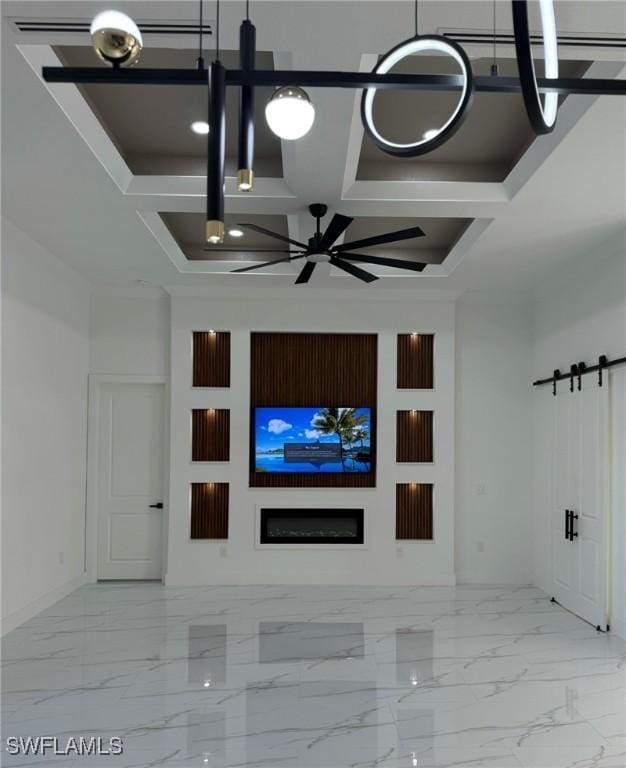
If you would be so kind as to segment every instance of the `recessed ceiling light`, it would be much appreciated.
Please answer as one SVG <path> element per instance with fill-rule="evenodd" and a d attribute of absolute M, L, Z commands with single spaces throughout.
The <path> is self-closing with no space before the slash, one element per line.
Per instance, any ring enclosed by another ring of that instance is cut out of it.
<path fill-rule="evenodd" d="M 237 238 L 241 237 L 245 234 L 244 233 L 241 229 L 235 228 L 228 230 L 228 232 L 229 236 Z"/>
<path fill-rule="evenodd" d="M 209 126 L 207 122 L 203 121 L 195 121 L 191 123 L 190 127 L 193 132 L 199 135 L 207 135 L 209 132 Z"/>
<path fill-rule="evenodd" d="M 423 135 L 423 139 L 427 140 L 427 141 L 435 137 L 440 132 L 436 129 L 430 129 L 426 131 L 425 131 Z"/>

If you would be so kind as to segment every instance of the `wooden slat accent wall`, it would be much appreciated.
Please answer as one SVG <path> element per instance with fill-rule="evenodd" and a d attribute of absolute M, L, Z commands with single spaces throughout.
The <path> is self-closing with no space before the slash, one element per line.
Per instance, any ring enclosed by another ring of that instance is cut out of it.
<path fill-rule="evenodd" d="M 433 536 L 433 484 L 417 483 L 396 484 L 396 540 L 411 539 L 432 540 Z"/>
<path fill-rule="evenodd" d="M 434 385 L 433 377 L 434 365 L 434 334 L 397 334 L 397 389 L 432 389 Z"/>
<path fill-rule="evenodd" d="M 266 333 L 252 333 L 251 338 L 251 383 L 250 486 L 255 487 L 374 487 L 376 455 L 377 336 L 372 334 Z M 305 407 L 309 406 L 348 407 L 368 407 L 372 409 L 372 472 L 365 474 L 356 473 L 315 475 L 301 474 L 286 475 L 254 472 L 254 408 L 258 406 Z"/>
<path fill-rule="evenodd" d="M 228 483 L 191 483 L 191 539 L 228 539 L 228 525 L 229 487 Z"/>
<path fill-rule="evenodd" d="M 222 331 L 202 331 L 193 333 L 193 387 L 201 387 L 225 388 L 230 386 L 230 333 Z"/>
<path fill-rule="evenodd" d="M 226 409 L 192 409 L 192 461 L 229 461 L 230 457 L 229 449 L 230 439 L 230 411 Z"/>
<path fill-rule="evenodd" d="M 396 462 L 433 462 L 433 411 L 403 410 L 397 412 L 396 439 Z"/>

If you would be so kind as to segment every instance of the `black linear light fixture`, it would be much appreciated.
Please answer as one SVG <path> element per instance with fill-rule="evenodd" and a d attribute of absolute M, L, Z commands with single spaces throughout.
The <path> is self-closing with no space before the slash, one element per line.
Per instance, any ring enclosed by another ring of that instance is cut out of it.
<path fill-rule="evenodd" d="M 240 69 L 226 70 L 219 60 L 219 43 L 215 60 L 206 69 L 201 54 L 196 69 L 132 67 L 138 61 L 143 43 L 140 29 L 128 16 L 117 11 L 105 11 L 96 17 L 91 26 L 92 42 L 99 57 L 112 65 L 110 69 L 83 67 L 43 67 L 42 77 L 48 83 L 93 83 L 194 86 L 208 87 L 208 148 L 206 241 L 215 245 L 223 243 L 224 234 L 225 108 L 226 87 L 240 88 L 238 190 L 244 192 L 251 190 L 254 184 L 254 88 L 272 86 L 277 89 L 266 109 L 266 118 L 274 130 L 272 112 L 278 113 L 287 106 L 300 112 L 302 124 L 296 134 L 304 135 L 313 122 L 315 112 L 304 87 L 363 89 L 361 112 L 365 130 L 383 152 L 400 156 L 422 155 L 441 145 L 459 128 L 470 110 L 473 92 L 522 93 L 530 125 L 537 134 L 549 133 L 556 124 L 559 95 L 576 94 L 607 95 L 626 95 L 626 80 L 558 77 L 557 37 L 553 0 L 539 0 L 546 77 L 537 79 L 532 56 L 527 0 L 512 0 L 513 24 L 519 78 L 499 76 L 495 69 L 490 76 L 473 76 L 469 59 L 461 46 L 446 36 L 418 35 L 417 0 L 415 6 L 415 35 L 384 55 L 371 73 L 334 71 L 257 70 L 255 66 L 256 36 L 246 2 L 246 17 L 240 28 Z M 392 143 L 378 131 L 373 119 L 373 102 L 378 89 L 444 91 L 459 91 L 460 96 L 452 115 L 444 125 L 407 144 Z M 427 51 L 450 57 L 459 65 L 460 75 L 392 74 L 391 69 L 407 56 Z M 219 4 L 217 0 L 216 34 L 219 42 Z"/>

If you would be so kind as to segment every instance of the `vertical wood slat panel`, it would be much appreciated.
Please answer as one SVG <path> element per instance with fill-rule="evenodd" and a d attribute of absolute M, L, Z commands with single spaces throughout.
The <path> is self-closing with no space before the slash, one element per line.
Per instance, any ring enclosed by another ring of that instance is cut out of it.
<path fill-rule="evenodd" d="M 433 462 L 433 411 L 403 410 L 397 412 L 396 437 L 396 462 Z"/>
<path fill-rule="evenodd" d="M 397 334 L 397 389 L 433 389 L 434 383 L 434 334 Z"/>
<path fill-rule="evenodd" d="M 258 473 L 254 471 L 254 449 L 250 452 L 250 487 L 375 487 L 377 368 L 377 336 L 373 334 L 273 333 L 251 333 L 251 395 L 252 419 L 255 407 L 281 406 L 286 407 L 327 406 L 332 407 L 368 407 L 372 409 L 372 471 L 366 474 L 354 473 L 318 474 L 286 474 Z M 251 424 L 251 446 L 254 447 L 254 425 Z"/>
<path fill-rule="evenodd" d="M 377 385 L 377 336 L 372 334 L 272 333 L 253 333 L 251 337 L 251 406 L 275 406 L 293 407 L 314 405 L 335 406 L 374 407 L 376 403 Z"/>
<path fill-rule="evenodd" d="M 396 539 L 432 540 L 433 536 L 433 488 L 432 484 L 418 483 L 396 484 Z"/>
<path fill-rule="evenodd" d="M 200 331 L 193 333 L 193 377 L 192 386 L 197 387 L 208 387 L 221 388 L 230 387 L 230 332 Z"/>
<path fill-rule="evenodd" d="M 230 427 L 230 411 L 226 409 L 192 409 L 192 461 L 229 461 Z"/>
<path fill-rule="evenodd" d="M 191 483 L 191 539 L 228 539 L 229 503 L 229 483 Z"/>

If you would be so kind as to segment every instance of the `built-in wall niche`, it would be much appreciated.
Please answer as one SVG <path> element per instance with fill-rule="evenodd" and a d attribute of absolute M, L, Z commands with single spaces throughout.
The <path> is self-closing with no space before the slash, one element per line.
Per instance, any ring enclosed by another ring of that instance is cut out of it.
<path fill-rule="evenodd" d="M 396 437 L 396 462 L 407 462 L 424 463 L 433 462 L 433 412 L 422 410 L 402 410 L 397 412 Z"/>
<path fill-rule="evenodd" d="M 397 389 L 433 389 L 434 383 L 434 334 L 407 333 L 397 335 Z"/>
<path fill-rule="evenodd" d="M 191 483 L 191 526 L 190 539 L 228 539 L 229 505 L 229 483 L 220 483 L 208 482 L 206 483 Z"/>
<path fill-rule="evenodd" d="M 230 457 L 230 411 L 226 409 L 192 409 L 192 462 L 228 462 Z"/>
<path fill-rule="evenodd" d="M 230 387 L 230 332 L 209 330 L 207 331 L 194 331 L 192 341 L 193 371 L 192 386 L 203 388 L 225 388 Z"/>
<path fill-rule="evenodd" d="M 396 487 L 396 540 L 433 540 L 433 485 L 426 483 L 398 483 Z"/>

